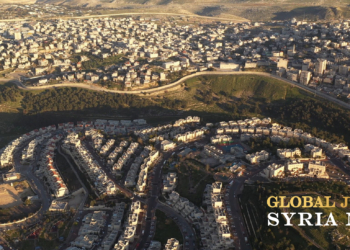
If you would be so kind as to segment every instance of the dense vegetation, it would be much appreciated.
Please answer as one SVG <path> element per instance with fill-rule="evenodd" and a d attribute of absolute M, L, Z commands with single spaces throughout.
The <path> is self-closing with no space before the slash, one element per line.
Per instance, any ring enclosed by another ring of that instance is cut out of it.
<path fill-rule="evenodd" d="M 59 88 L 57 89 L 53 89 L 47 90 L 38 94 L 34 94 L 30 92 L 25 93 L 22 103 L 24 114 L 36 114 L 44 112 L 59 111 L 74 111 L 90 109 L 97 109 L 107 114 L 111 109 L 134 108 L 143 108 L 155 105 L 151 100 L 134 95 L 117 94 L 105 92 L 95 92 L 84 89 L 76 88 Z M 174 100 L 165 98 L 157 105 L 160 107 L 165 107 L 175 109 L 187 106 L 187 101 Z"/>
<path fill-rule="evenodd" d="M 102 92 L 93 92 L 85 89 L 69 88 L 60 88 L 58 89 L 50 89 L 38 94 L 33 94 L 30 92 L 26 92 L 23 99 L 23 106 L 25 115 L 28 113 L 33 114 L 50 111 L 66 111 L 90 109 L 94 108 L 103 109 L 108 109 L 112 108 L 115 109 L 127 107 L 144 107 L 150 105 L 149 101 L 133 95 L 124 95 Z"/>
<path fill-rule="evenodd" d="M 10 86 L 0 85 L 0 104 L 1 104 L 8 101 L 15 102 L 17 98 L 21 93 L 21 92 L 18 88 L 14 86 Z"/>
<path fill-rule="evenodd" d="M 313 100 L 304 100 L 296 99 L 291 102 L 285 103 L 280 103 L 280 105 L 271 105 L 267 108 L 267 112 L 280 121 L 284 123 L 288 122 L 291 126 L 303 129 L 312 133 L 313 135 L 321 137 L 333 142 L 338 142 L 343 141 L 350 142 L 350 116 L 348 111 L 339 108 L 332 103 L 323 101 Z"/>
<path fill-rule="evenodd" d="M 292 250 L 297 249 L 317 249 L 299 235 L 299 233 L 290 227 L 286 227 L 281 224 L 276 227 L 271 227 L 267 226 L 267 214 L 270 212 L 275 212 L 280 213 L 279 208 L 272 208 L 268 207 L 266 201 L 269 196 L 286 195 L 296 192 L 303 192 L 307 193 L 314 192 L 318 192 L 323 195 L 328 195 L 334 198 L 338 198 L 342 195 L 346 195 L 349 189 L 346 184 L 338 182 L 330 182 L 326 181 L 322 182 L 312 182 L 300 181 L 285 182 L 276 182 L 269 184 L 258 184 L 251 186 L 245 186 L 241 198 L 243 207 L 247 206 L 253 210 L 256 214 L 257 223 L 260 227 L 255 229 L 257 234 L 261 241 L 257 240 L 257 239 L 253 241 L 253 249 L 273 250 L 286 249 Z M 247 213 L 244 209 L 243 213 Z"/>
<path fill-rule="evenodd" d="M 104 59 L 94 56 L 89 56 L 90 60 L 88 61 L 83 62 L 82 65 L 83 69 L 87 70 L 101 68 L 99 67 L 109 66 L 114 64 L 118 64 L 124 61 L 122 55 L 118 55 L 114 56 L 111 56 Z"/>

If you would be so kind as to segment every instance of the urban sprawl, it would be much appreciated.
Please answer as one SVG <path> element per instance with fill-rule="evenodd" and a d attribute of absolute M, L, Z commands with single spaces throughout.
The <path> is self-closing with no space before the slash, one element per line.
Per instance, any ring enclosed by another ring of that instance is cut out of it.
<path fill-rule="evenodd" d="M 312 89 L 337 97 L 343 101 L 348 101 L 350 90 L 348 77 L 349 65 L 348 51 L 349 47 L 349 22 L 315 23 L 293 20 L 287 22 L 243 23 L 215 22 L 180 25 L 174 20 L 137 17 L 133 18 L 122 18 L 80 19 L 10 22 L 0 23 L 1 54 L 0 63 L 7 77 L 16 79 L 29 86 L 77 82 L 101 85 L 116 89 L 143 89 L 166 84 L 191 73 L 205 71 L 264 71 L 307 86 Z"/>

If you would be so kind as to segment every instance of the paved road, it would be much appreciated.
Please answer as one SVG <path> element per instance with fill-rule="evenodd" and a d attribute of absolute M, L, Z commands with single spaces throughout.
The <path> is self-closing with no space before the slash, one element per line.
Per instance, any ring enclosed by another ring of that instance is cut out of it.
<path fill-rule="evenodd" d="M 174 87 L 178 85 L 191 78 L 199 76 L 208 75 L 256 75 L 268 77 L 280 80 L 286 83 L 294 86 L 305 91 L 318 96 L 325 99 L 333 102 L 345 108 L 350 109 L 350 104 L 345 103 L 336 98 L 333 97 L 319 91 L 313 90 L 306 86 L 272 74 L 261 72 L 237 71 L 207 71 L 203 72 L 198 72 L 188 75 L 173 83 L 155 88 L 151 89 L 130 91 L 111 90 L 92 85 L 73 83 L 66 83 L 42 86 L 30 87 L 24 85 L 18 81 L 14 81 L 19 88 L 27 90 L 42 89 L 46 89 L 56 87 L 76 87 L 85 88 L 97 91 L 102 91 L 114 93 L 131 94 L 137 94 L 152 93 L 166 90 Z"/>
<path fill-rule="evenodd" d="M 158 201 L 157 208 L 163 212 L 173 218 L 177 218 L 173 221 L 175 221 L 182 233 L 183 237 L 183 249 L 189 249 L 193 250 L 197 249 L 195 233 L 192 227 L 183 216 L 182 216 L 178 213 L 172 208 Z M 186 240 L 185 237 L 189 237 Z"/>
<path fill-rule="evenodd" d="M 188 249 L 195 250 L 196 248 L 195 244 L 196 240 L 195 235 L 192 228 L 188 222 L 179 214 L 172 208 L 158 202 L 158 196 L 160 195 L 162 182 L 162 177 L 161 172 L 163 164 L 163 160 L 170 157 L 172 152 L 167 153 L 163 154 L 164 159 L 160 157 L 156 162 L 152 172 L 152 176 L 149 179 L 149 185 L 150 193 L 147 199 L 138 196 L 134 196 L 132 192 L 126 188 L 122 183 L 117 183 L 112 173 L 102 160 L 96 153 L 88 141 L 83 141 L 86 147 L 94 157 L 95 159 L 104 170 L 107 175 L 123 193 L 130 197 L 133 197 L 133 202 L 138 200 L 147 205 L 146 215 L 144 219 L 143 224 L 142 230 L 144 230 L 144 234 L 141 235 L 137 249 L 144 249 L 145 244 L 151 241 L 154 236 L 154 229 L 151 235 L 151 227 L 152 219 L 155 215 L 156 208 L 169 215 L 177 218 L 176 222 L 183 235 L 188 237 Z M 184 241 L 185 243 L 185 236 Z"/>
<path fill-rule="evenodd" d="M 242 177 L 238 178 L 236 178 L 233 182 L 230 188 L 229 197 L 229 202 L 231 209 L 231 214 L 235 225 L 235 229 L 237 234 L 237 238 L 236 238 L 234 243 L 237 250 L 241 249 L 244 250 L 250 250 L 252 249 L 250 245 L 247 245 L 245 241 L 245 237 L 249 237 L 245 227 L 244 224 L 244 220 L 242 212 L 240 208 L 238 197 L 239 194 L 241 194 L 241 190 L 243 186 L 244 182 L 246 178 Z"/>
<path fill-rule="evenodd" d="M 164 160 L 168 160 L 173 152 L 179 152 L 178 146 L 174 151 L 168 152 L 164 152 L 162 158 L 159 158 L 153 169 L 151 177 L 149 177 L 149 182 L 148 186 L 150 190 L 147 200 L 147 218 L 152 218 L 155 216 L 156 208 L 173 218 L 178 218 L 175 220 L 183 236 L 184 245 L 186 240 L 185 238 L 187 235 L 188 247 L 183 249 L 189 249 L 193 250 L 197 249 L 195 244 L 196 240 L 196 236 L 191 226 L 184 217 L 183 217 L 172 208 L 158 201 L 158 198 L 161 193 L 162 179 L 162 167 L 164 164 Z M 153 238 L 154 234 L 150 234 L 151 221 L 150 219 L 146 220 L 144 227 L 145 232 L 140 239 L 138 250 L 144 249 L 143 246 Z"/>
<path fill-rule="evenodd" d="M 245 242 L 245 237 L 249 238 L 249 234 L 247 233 L 247 229 L 244 221 L 249 219 L 244 217 L 241 210 L 239 199 L 240 194 L 241 195 L 243 189 L 244 181 L 255 175 L 265 168 L 270 164 L 268 163 L 262 163 L 255 171 L 251 172 L 244 176 L 235 178 L 232 183 L 230 187 L 229 196 L 229 202 L 231 209 L 231 215 L 233 219 L 235 225 L 235 229 L 237 234 L 237 238 L 235 240 L 235 245 L 236 249 L 248 250 L 252 249 L 250 245 Z"/>

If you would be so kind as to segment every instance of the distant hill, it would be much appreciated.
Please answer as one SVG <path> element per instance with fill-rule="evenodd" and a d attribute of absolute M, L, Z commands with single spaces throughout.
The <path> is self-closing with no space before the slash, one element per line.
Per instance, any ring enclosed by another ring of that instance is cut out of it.
<path fill-rule="evenodd" d="M 142 13 L 153 12 L 163 12 L 185 14 L 195 14 L 203 16 L 216 17 L 223 17 L 228 18 L 238 16 L 254 21 L 277 20 L 284 20 L 293 18 L 311 20 L 309 21 L 326 20 L 336 20 L 350 17 L 350 0 L 338 0 L 334 1 L 318 0 L 36 0 L 37 3 L 46 3 L 103 9 L 104 8 L 120 10 L 128 10 L 125 12 L 138 12 Z M 1 3 L 7 2 L 10 3 L 33 3 L 33 0 L 0 0 Z"/>

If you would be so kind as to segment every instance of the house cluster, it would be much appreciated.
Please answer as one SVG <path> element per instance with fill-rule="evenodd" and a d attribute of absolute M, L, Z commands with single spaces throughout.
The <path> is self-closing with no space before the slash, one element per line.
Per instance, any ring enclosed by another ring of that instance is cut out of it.
<path fill-rule="evenodd" d="M 216 144 L 229 143 L 231 140 L 232 142 L 232 137 L 228 135 L 221 134 L 217 134 L 217 135 L 211 137 L 210 140 L 212 144 Z"/>
<path fill-rule="evenodd" d="M 62 197 L 68 195 L 69 191 L 66 185 L 63 180 L 61 175 L 55 165 L 54 161 L 53 161 L 57 144 L 63 137 L 63 135 L 56 135 L 48 139 L 40 155 L 39 168 L 36 172 L 36 174 L 45 178 L 48 185 L 55 197 Z"/>
<path fill-rule="evenodd" d="M 259 161 L 264 161 L 268 159 L 270 154 L 266 151 L 264 150 L 262 150 L 257 152 L 249 154 L 246 155 L 246 159 L 252 164 L 258 164 L 261 162 Z"/>
<path fill-rule="evenodd" d="M 134 134 L 144 140 L 150 140 L 150 142 L 162 142 L 165 140 L 174 139 L 179 134 L 185 131 L 186 129 L 185 124 L 199 123 L 201 118 L 194 116 L 195 117 L 189 116 L 187 118 L 183 119 L 176 120 L 173 125 L 171 124 L 164 125 L 156 127 L 147 128 L 140 130 L 134 131 Z M 164 149 L 162 148 L 164 151 L 168 150 L 174 146 L 176 146 L 174 144 L 165 142 L 164 145 Z"/>
<path fill-rule="evenodd" d="M 143 140 L 158 141 L 166 139 L 172 138 L 178 133 L 184 130 L 184 127 L 175 127 L 174 128 L 172 124 L 169 124 L 161 126 L 148 128 L 147 128 L 135 131 L 134 132 L 135 135 L 139 137 Z"/>
<path fill-rule="evenodd" d="M 85 249 L 91 249 L 96 246 L 97 241 L 99 240 L 99 236 L 101 235 L 104 228 L 106 224 L 106 219 L 107 215 L 105 211 L 94 211 L 94 212 L 86 214 L 82 220 L 83 223 L 78 232 L 78 236 L 75 240 L 71 242 L 71 246 L 79 247 Z"/>
<path fill-rule="evenodd" d="M 115 147 L 110 153 L 107 158 L 107 165 L 112 167 L 115 162 L 118 156 L 119 155 L 123 153 L 123 148 L 126 146 L 128 146 L 128 142 L 126 141 L 122 141 L 119 146 L 120 147 Z M 124 147 L 121 145 L 125 145 Z"/>
<path fill-rule="evenodd" d="M 166 244 L 164 250 L 179 250 L 180 248 L 180 244 L 178 240 L 174 238 L 169 238 L 171 239 L 168 239 Z"/>
<path fill-rule="evenodd" d="M 224 32 L 233 24 L 221 24 L 215 28 L 207 24 L 202 24 L 198 26 L 180 26 L 172 22 L 166 21 L 162 24 L 158 24 L 152 21 L 136 20 L 130 17 L 117 19 L 113 18 L 94 19 L 54 20 L 47 20 L 43 22 L 23 22 L 16 25 L 12 24 L 5 25 L 3 36 L 8 37 L 11 50 L 2 57 L 2 68 L 18 68 L 27 69 L 31 68 L 35 75 L 40 75 L 56 68 L 60 73 L 53 76 L 54 79 L 73 81 L 82 80 L 94 82 L 101 80 L 112 80 L 124 83 L 124 87 L 131 87 L 143 84 L 167 80 L 167 73 L 176 72 L 183 70 L 192 71 L 202 71 L 212 67 L 212 62 L 217 60 L 232 61 L 231 53 L 236 49 L 233 42 L 226 41 Z M 106 60 L 111 57 L 111 63 L 102 70 L 90 74 L 84 71 L 80 71 L 85 60 L 96 60 L 95 58 Z M 163 62 L 155 72 L 150 65 L 154 60 Z M 80 62 L 72 63 L 69 58 L 73 58 L 78 53 Z M 13 26 L 17 27 L 10 37 L 6 34 L 8 30 L 12 30 Z M 27 34 L 35 34 L 35 39 L 31 39 Z M 232 62 L 226 64 L 232 70 Z M 76 37 L 72 36 L 72 32 L 78 34 Z M 122 60 L 118 57 L 121 55 L 125 56 Z"/>
<path fill-rule="evenodd" d="M 110 150 L 113 146 L 115 142 L 115 139 L 110 139 L 106 141 L 106 142 L 101 148 L 99 153 L 103 156 L 105 156 Z"/>
<path fill-rule="evenodd" d="M 184 119 L 180 119 L 175 121 L 174 124 L 175 127 L 182 126 L 189 123 L 200 123 L 201 120 L 200 117 L 196 116 L 190 117 L 192 116 L 189 116 Z"/>
<path fill-rule="evenodd" d="M 147 158 L 144 159 L 144 163 L 141 165 L 140 169 L 141 169 L 139 174 L 137 183 L 136 187 L 137 191 L 141 194 L 145 194 L 146 189 L 147 185 L 148 173 L 153 163 L 157 160 L 160 155 L 159 156 L 159 151 L 155 150 L 152 150 Z"/>
<path fill-rule="evenodd" d="M 191 223 L 198 223 L 201 219 L 203 216 L 203 210 L 199 208 L 196 206 L 186 198 L 182 197 L 175 191 L 171 191 L 168 196 L 169 196 L 169 200 L 168 198 L 167 203 L 171 206 L 179 213 L 188 221 Z"/>
<path fill-rule="evenodd" d="M 131 203 L 131 205 L 129 213 L 124 225 L 124 230 L 118 240 L 113 249 L 116 250 L 127 250 L 131 249 L 131 245 L 135 240 L 138 237 L 137 232 L 138 225 L 141 224 L 141 217 L 140 213 L 144 211 L 141 207 L 141 203 L 140 201 L 136 201 Z"/>
<path fill-rule="evenodd" d="M 13 155 L 17 149 L 19 149 L 23 144 L 29 140 L 32 140 L 33 138 L 49 132 L 57 130 L 55 125 L 49 125 L 51 126 L 44 127 L 30 131 L 29 133 L 26 133 L 12 141 L 4 147 L 5 148 L 0 149 L 0 167 L 4 167 L 9 166 L 13 164 Z"/>
<path fill-rule="evenodd" d="M 116 241 L 120 231 L 122 230 L 122 223 L 124 215 L 126 204 L 123 202 L 116 204 L 112 213 L 111 218 L 108 225 L 108 230 L 107 234 L 103 239 L 101 243 L 101 250 L 109 250 L 112 248 Z"/>
<path fill-rule="evenodd" d="M 294 158 L 301 157 L 301 150 L 298 148 L 290 149 L 286 149 L 282 148 L 284 149 L 277 149 L 277 156 L 282 159 L 290 158 Z"/>
<path fill-rule="evenodd" d="M 238 27 L 230 34 L 238 46 L 244 47 L 242 51 L 239 51 L 234 55 L 239 58 L 241 62 L 245 64 L 245 69 L 263 67 L 274 68 L 277 75 L 285 77 L 290 80 L 304 84 L 329 94 L 337 96 L 342 95 L 346 98 L 349 94 L 350 89 L 349 80 L 349 57 L 348 48 L 350 43 L 350 39 L 348 35 L 349 25 L 349 21 L 347 20 L 331 23 L 310 23 L 293 20 L 292 21 L 260 23 L 260 31 L 257 35 L 249 30 L 255 25 L 251 24 L 237 24 Z M 279 31 L 266 26 L 280 26 Z"/>
<path fill-rule="evenodd" d="M 124 183 L 126 187 L 132 187 L 136 186 L 137 182 L 136 179 L 138 176 L 140 168 L 142 165 L 147 164 L 147 160 L 146 160 L 150 154 L 150 153 L 152 150 L 151 148 L 146 146 L 143 150 L 140 155 L 136 157 L 134 161 L 131 165 L 127 173 L 126 178 Z"/>
<path fill-rule="evenodd" d="M 193 140 L 196 140 L 203 137 L 206 130 L 207 132 L 208 128 L 204 127 L 203 128 L 194 130 L 195 131 L 189 131 L 183 134 L 178 134 L 173 138 L 178 142 L 184 142 L 186 143 Z"/>
<path fill-rule="evenodd" d="M 163 193 L 167 193 L 170 192 L 175 191 L 175 189 L 177 185 L 177 174 L 174 172 L 168 172 L 163 178 L 163 184 L 162 191 Z"/>
<path fill-rule="evenodd" d="M 259 33 L 250 31 L 257 28 L 254 23 L 215 23 L 194 25 L 180 25 L 165 19 L 161 24 L 141 18 L 137 19 L 125 18 L 76 19 L 72 20 L 67 19 L 49 20 L 33 22 L 5 23 L 1 26 L 0 38 L 8 40 L 5 46 L 0 47 L 1 51 L 0 63 L 3 69 L 17 68 L 32 69 L 34 75 L 40 76 L 55 69 L 59 72 L 51 76 L 56 80 L 97 82 L 110 80 L 123 83 L 125 88 L 167 80 L 167 73 L 182 71 L 204 71 L 216 64 L 220 70 L 239 70 L 242 66 L 246 69 L 265 67 L 274 69 L 274 73 L 296 82 L 310 86 L 331 95 L 349 97 L 350 90 L 349 73 L 349 56 L 350 38 L 347 34 L 349 30 L 349 21 L 345 20 L 333 23 L 312 23 L 292 21 L 259 23 Z M 92 61 L 104 59 L 108 65 L 95 72 L 81 71 L 85 61 Z M 45 84 L 50 76 L 36 78 L 39 84 Z M 278 30 L 270 28 L 278 25 Z M 79 58 L 77 62 L 73 62 L 75 58 Z"/>
<path fill-rule="evenodd" d="M 30 141 L 28 145 L 23 149 L 21 159 L 22 159 L 22 163 L 26 163 L 30 162 L 34 160 L 35 153 L 35 149 L 37 145 L 41 145 L 40 144 L 44 139 L 44 137 L 43 136 L 39 136 Z M 50 133 L 47 134 L 50 136 Z"/>
<path fill-rule="evenodd" d="M 122 155 L 123 156 L 119 157 L 117 162 L 112 166 L 112 170 L 115 175 L 122 175 L 122 168 L 125 167 L 128 162 L 130 158 L 136 151 L 139 145 L 137 142 L 132 142 L 128 148 Z"/>
<path fill-rule="evenodd" d="M 290 160 L 282 164 L 278 164 L 274 163 L 265 168 L 262 172 L 266 177 L 271 178 L 282 178 L 286 176 L 303 177 L 307 177 L 327 179 L 330 178 L 326 171 L 326 167 L 323 161 L 314 161 L 302 162 L 298 160 Z"/>
<path fill-rule="evenodd" d="M 176 143 L 172 141 L 166 140 L 165 140 L 161 142 L 161 150 L 166 151 L 174 149 L 176 147 Z"/>
<path fill-rule="evenodd" d="M 225 155 L 224 154 L 222 150 L 214 146 L 210 145 L 205 145 L 204 148 L 203 152 L 209 157 L 211 157 L 219 160 L 221 158 Z"/>
<path fill-rule="evenodd" d="M 204 216 L 201 221 L 200 227 L 201 241 L 203 245 L 204 249 L 230 249 L 232 246 L 234 241 L 231 234 L 229 222 L 226 209 L 224 203 L 224 197 L 222 193 L 222 188 L 223 186 L 221 182 L 216 182 L 211 185 L 207 185 L 204 192 L 203 200 L 203 204 L 206 204 L 207 207 Z"/>
<path fill-rule="evenodd" d="M 99 130 L 95 129 L 87 129 L 85 132 L 85 134 L 86 136 L 91 138 L 92 142 L 92 145 L 94 149 L 98 152 L 99 152 L 101 148 L 104 141 L 104 137 L 103 134 L 100 133 Z"/>
<path fill-rule="evenodd" d="M 87 174 L 89 178 L 90 182 L 95 188 L 100 196 L 102 194 L 113 195 L 117 190 L 117 188 L 113 181 L 109 178 L 101 167 L 94 159 L 94 158 L 85 146 L 81 142 L 78 138 L 78 134 L 74 133 L 69 133 L 63 143 L 62 148 L 66 153 L 72 156 L 72 158 L 82 172 Z"/>
<path fill-rule="evenodd" d="M 62 16 L 67 14 L 70 15 L 74 12 L 69 11 L 66 6 L 59 6 L 51 4 L 10 4 L 3 7 L 2 11 L 3 15 L 2 19 L 9 19 L 29 17 L 50 18 L 58 16 Z M 23 32 L 23 36 L 27 37 L 34 34 L 32 33 L 27 34 L 25 28 L 20 31 Z M 10 34 L 14 30 L 9 30 Z"/>
<path fill-rule="evenodd" d="M 312 136 L 311 134 L 297 128 L 293 129 L 276 123 L 271 123 L 271 118 L 264 118 L 261 122 L 248 124 L 247 120 L 241 121 L 220 122 L 216 132 L 217 135 L 234 134 L 240 134 L 241 141 L 248 141 L 252 138 L 257 137 L 268 136 L 272 142 L 279 144 L 282 142 L 287 143 L 293 138 L 298 140 L 302 140 L 306 144 L 304 150 L 312 158 L 318 158 L 323 156 L 323 150 L 327 151 L 342 158 L 346 158 L 350 161 L 350 150 L 345 144 L 341 143 L 340 144 L 327 142 L 326 140 Z M 279 149 L 278 153 L 281 158 L 293 158 L 301 155 L 300 149 Z M 246 155 L 246 159 L 252 163 L 257 163 L 261 160 L 266 160 L 268 156 L 266 151 Z M 258 121 L 261 119 L 255 118 L 250 119 Z M 234 131 L 230 130 L 234 128 L 236 129 Z"/>
<path fill-rule="evenodd" d="M 148 125 L 144 119 L 126 120 L 110 120 L 98 119 L 94 121 L 78 121 L 76 127 L 75 125 L 75 130 L 77 131 L 81 131 L 85 129 L 85 131 L 94 129 L 103 131 L 108 135 L 118 135 L 122 134 L 123 135 L 133 131 L 138 130 Z M 72 122 L 73 126 L 74 128 L 74 122 L 73 124 Z M 62 124 L 63 128 L 64 124 Z M 93 133 L 95 132 L 90 132 Z"/>

